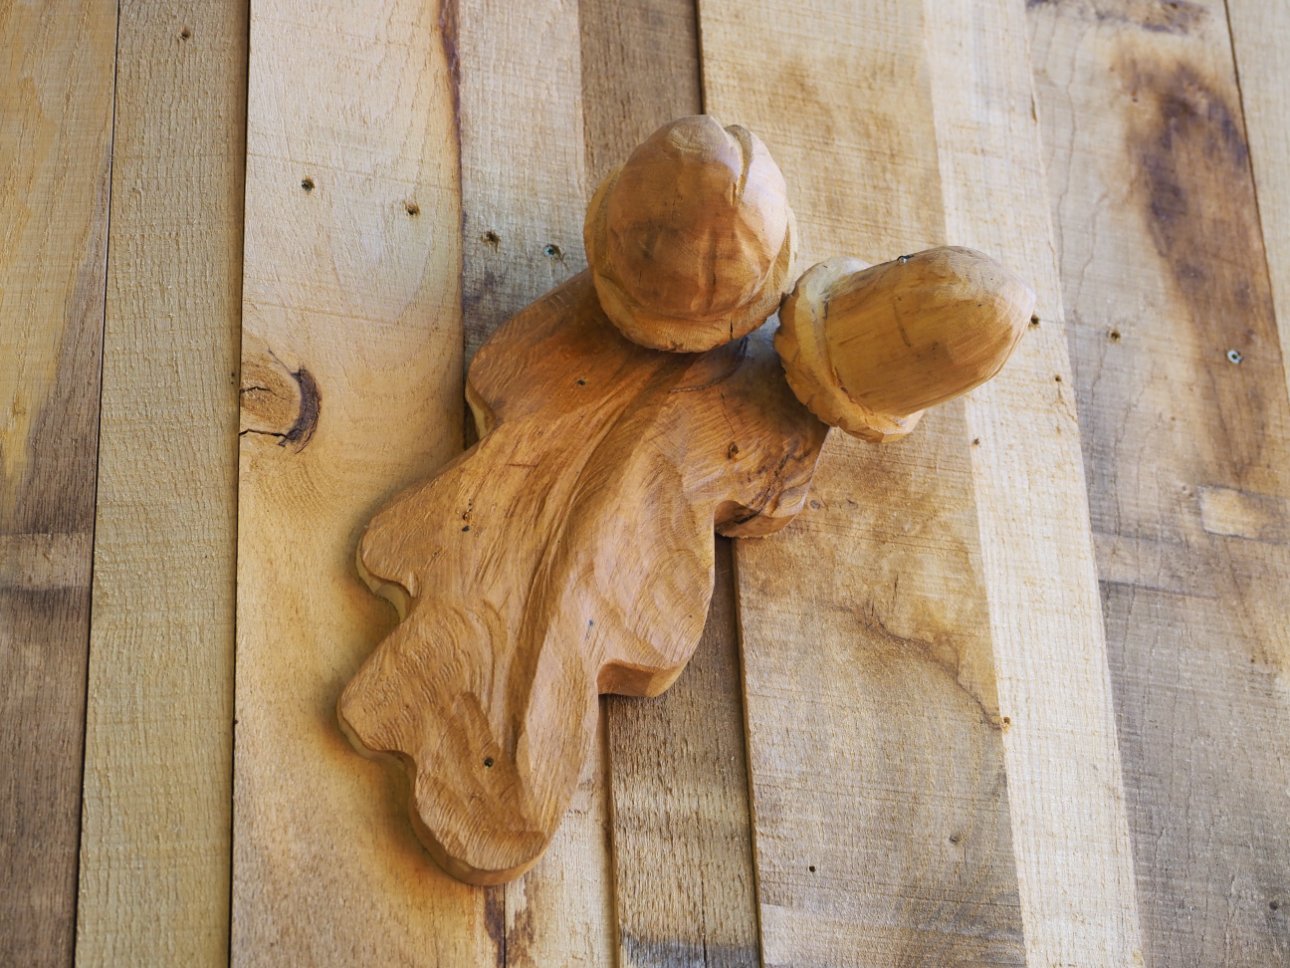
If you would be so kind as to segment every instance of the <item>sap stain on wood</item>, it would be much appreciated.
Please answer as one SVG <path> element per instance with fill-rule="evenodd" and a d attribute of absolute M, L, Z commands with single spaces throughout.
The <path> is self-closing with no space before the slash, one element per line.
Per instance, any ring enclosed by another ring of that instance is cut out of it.
<path fill-rule="evenodd" d="M 1224 90 L 1192 64 L 1131 47 L 1118 58 L 1115 71 L 1129 100 L 1126 152 L 1135 175 L 1133 191 L 1152 243 L 1180 296 L 1178 317 L 1189 322 L 1209 386 L 1205 390 L 1227 423 L 1249 425 L 1251 431 L 1226 435 L 1223 456 L 1234 481 L 1243 482 L 1252 470 L 1257 477 L 1248 484 L 1257 491 L 1266 481 L 1269 433 L 1255 432 L 1279 406 L 1268 394 L 1281 387 L 1227 361 L 1229 348 L 1239 348 L 1243 360 L 1279 369 L 1280 360 L 1247 145 L 1234 90 Z"/>
<path fill-rule="evenodd" d="M 1192 0 L 1103 0 L 1027 0 L 1027 9 L 1046 6 L 1057 7 L 1101 24 L 1133 26 L 1152 33 L 1181 35 L 1189 33 L 1208 18 L 1209 12 L 1205 6 Z"/>

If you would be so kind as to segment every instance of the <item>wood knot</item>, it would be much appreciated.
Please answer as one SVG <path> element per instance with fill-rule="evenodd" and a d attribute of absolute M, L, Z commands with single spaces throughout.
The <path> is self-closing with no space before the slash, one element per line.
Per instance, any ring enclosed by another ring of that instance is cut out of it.
<path fill-rule="evenodd" d="M 252 434 L 277 438 L 278 445 L 299 452 L 308 445 L 316 429 L 321 409 L 321 396 L 317 383 L 308 369 L 303 366 L 292 371 L 270 349 L 244 360 L 240 393 L 241 405 L 240 437 Z"/>

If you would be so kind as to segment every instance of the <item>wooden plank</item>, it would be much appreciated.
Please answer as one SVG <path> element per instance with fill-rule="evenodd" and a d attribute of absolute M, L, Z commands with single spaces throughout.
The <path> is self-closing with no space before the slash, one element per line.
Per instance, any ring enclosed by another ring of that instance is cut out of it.
<path fill-rule="evenodd" d="M 451 10 L 432 3 L 257 0 L 251 9 L 247 149 L 239 518 L 232 959 L 237 964 L 355 964 L 490 964 L 499 961 L 503 938 L 489 936 L 483 893 L 441 875 L 418 846 L 406 817 L 406 793 L 384 769 L 359 757 L 338 730 L 334 706 L 342 687 L 394 622 L 393 611 L 364 588 L 352 563 L 357 539 L 369 517 L 392 493 L 447 461 L 462 444 L 461 209 Z"/>
<path fill-rule="evenodd" d="M 653 701 L 613 697 L 608 704 L 619 963 L 625 966 L 747 966 L 760 961 L 740 673 L 735 624 L 731 541 L 720 538 L 716 553 L 716 588 L 703 638 L 686 671 L 667 693 Z"/>
<path fill-rule="evenodd" d="M 68 965 L 73 953 L 86 656 L 88 643 L 101 347 L 109 202 L 116 19 L 115 3 L 6 4 L 0 11 L 0 50 L 4 50 L 0 96 L 0 558 L 0 760 L 0 879 L 0 964 Z"/>
<path fill-rule="evenodd" d="M 931 412 L 911 439 L 879 448 L 837 435 L 829 441 L 816 478 L 812 507 L 780 536 L 736 547 L 762 938 L 766 965 L 1021 964 L 1024 957 L 1017 877 L 1012 851 L 999 712 L 964 412 L 961 404 Z M 803 265 L 842 253 L 877 262 L 943 241 L 944 227 L 931 91 L 923 44 L 927 22 L 918 4 L 873 2 L 847 8 L 818 1 L 789 19 L 771 2 L 729 4 L 706 1 L 700 7 L 706 108 L 720 117 L 746 124 L 762 136 L 785 171 L 801 229 Z"/>
<path fill-rule="evenodd" d="M 1037 321 L 1000 377 L 971 394 L 967 404 L 982 547 L 1001 705 L 1012 725 L 1003 738 L 1029 964 L 1136 964 L 1141 944 L 1107 659 L 1072 390 L 1072 379 L 1032 89 L 1024 7 L 1013 1 L 928 0 L 928 43 L 947 237 L 989 252 L 1029 279 L 1038 294 Z"/>
<path fill-rule="evenodd" d="M 627 5 L 606 0 L 582 0 L 580 7 L 582 79 L 589 190 L 593 188 L 639 144 L 664 123 L 702 111 L 696 0 L 651 0 Z"/>
<path fill-rule="evenodd" d="M 1290 653 L 1290 555 L 1281 518 L 1290 492 L 1290 411 L 1223 3 L 1030 5 L 1035 69 L 1075 368 L 1075 385 L 1096 544 L 1147 964 L 1283 965 L 1290 956 L 1285 904 L 1290 844 L 1284 833 L 1290 805 L 1282 743 L 1290 723 L 1285 675 Z"/>
<path fill-rule="evenodd" d="M 124 2 L 120 10 L 109 267 L 104 349 L 93 603 L 87 710 L 77 956 L 83 964 L 227 964 L 230 871 L 237 394 L 240 318 L 246 40 L 246 12 L 242 3 L 199 3 L 164 12 L 141 2 Z"/>
<path fill-rule="evenodd" d="M 611 697 L 606 704 L 613 817 L 615 907 L 620 965 L 750 965 L 759 960 L 742 695 L 735 621 L 731 540 L 717 538 L 714 593 L 704 637 L 686 672 L 663 696 L 649 701 Z M 691 0 L 657 0 L 646 5 L 586 0 L 581 5 L 584 112 L 591 188 L 663 122 L 701 111 L 696 10 Z"/>
<path fill-rule="evenodd" d="M 466 353 L 468 357 L 510 316 L 585 267 L 581 233 L 585 187 L 577 5 L 546 0 L 517 6 L 504 0 L 459 0 L 456 48 L 459 54 L 463 274 L 462 283 Z M 514 966 L 611 964 L 612 888 L 603 754 L 590 757 L 569 810 L 542 861 L 519 881 L 489 889 L 489 910 L 499 915 L 505 965 Z"/>
<path fill-rule="evenodd" d="M 585 187 L 580 91 L 581 71 L 576 4 L 545 2 L 518 7 L 503 0 L 458 0 L 461 87 L 461 159 L 463 194 L 463 298 L 468 358 L 501 323 L 536 298 L 585 267 L 582 227 Z"/>
<path fill-rule="evenodd" d="M 1290 324 L 1282 320 L 1290 317 L 1290 170 L 1285 159 L 1290 158 L 1290 106 L 1284 96 L 1290 71 L 1284 55 L 1284 39 L 1290 35 L 1290 6 L 1258 0 L 1227 0 L 1227 11 L 1248 143 L 1255 182 L 1257 202 L 1273 296 L 1278 311 L 1278 326 L 1283 360 L 1290 358 Z"/>

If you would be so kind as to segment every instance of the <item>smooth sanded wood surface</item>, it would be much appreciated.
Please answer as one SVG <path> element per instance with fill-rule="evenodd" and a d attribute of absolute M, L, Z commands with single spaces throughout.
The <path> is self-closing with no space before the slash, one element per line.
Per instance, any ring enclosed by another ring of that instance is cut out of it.
<path fill-rule="evenodd" d="M 737 966 L 757 963 L 758 942 L 741 682 L 735 621 L 731 539 L 716 538 L 713 598 L 703 638 L 685 673 L 663 696 L 651 701 L 608 696 L 605 702 L 612 798 L 615 905 L 619 965 L 680 965 Z M 595 185 L 661 124 L 701 110 L 696 9 L 691 3 L 672 0 L 637 5 L 600 1 L 581 4 L 583 95 L 589 186 Z M 668 890 L 656 890 L 659 870 L 670 870 Z"/>
<path fill-rule="evenodd" d="M 452 11 L 421 2 L 297 3 L 266 0 L 251 7 L 248 109 L 239 512 L 232 953 L 234 964 L 490 964 L 505 940 L 490 934 L 484 895 L 435 870 L 409 833 L 404 792 L 389 772 L 357 755 L 338 729 L 335 706 L 341 688 L 393 624 L 393 612 L 362 585 L 353 566 L 356 540 L 376 507 L 389 495 L 460 451 L 462 421 L 461 220 Z"/>
<path fill-rule="evenodd" d="M 953 404 L 928 414 L 913 437 L 880 447 L 835 434 L 829 440 L 814 483 L 811 510 L 773 540 L 737 545 L 738 607 L 743 651 L 763 956 L 767 965 L 900 964 L 1022 964 L 1025 959 L 1010 826 L 997 694 L 963 409 Z M 846 11 L 819 3 L 786 24 L 774 4 L 700 4 L 706 110 L 739 119 L 759 132 L 791 179 L 805 266 L 834 255 L 853 255 L 875 264 L 943 241 L 936 136 L 923 47 L 924 15 L 916 4 L 877 3 Z M 765 38 L 749 57 L 749 38 Z"/>
<path fill-rule="evenodd" d="M 154 11 L 116 3 L 5 6 L 0 191 L 0 705 L 0 963 L 70 964 L 79 893 L 82 963 L 221 960 L 218 898 L 232 901 L 231 960 L 244 964 L 781 964 L 1276 965 L 1290 963 L 1285 757 L 1289 507 L 1284 276 L 1285 16 L 1277 3 L 1050 0 L 816 3 L 794 15 L 728 2 L 687 3 L 339 4 L 251 0 L 250 95 L 228 89 L 248 66 L 235 10 Z M 755 129 L 785 168 L 808 254 L 885 258 L 941 241 L 980 247 L 1029 279 L 1039 295 L 1038 319 L 1001 377 L 876 459 L 858 443 L 830 441 L 815 501 L 790 533 L 733 549 L 740 597 L 725 592 L 722 546 L 712 620 L 693 666 L 661 700 L 610 702 L 599 774 L 589 770 L 544 865 L 511 887 L 478 893 L 442 878 L 414 840 L 397 779 L 357 756 L 335 727 L 334 699 L 394 620 L 352 570 L 358 530 L 382 500 L 461 450 L 463 358 L 512 311 L 581 267 L 581 204 L 600 176 L 662 121 L 702 108 Z M 231 878 L 216 858 L 216 791 L 234 733 L 214 712 L 232 688 L 219 605 L 232 447 L 227 357 L 233 271 L 245 271 L 238 662 Z M 235 221 L 225 221 L 243 102 L 249 118 L 244 251 L 228 256 Z M 90 625 L 97 651 L 85 801 L 79 797 Z M 96 468 L 100 364 L 104 381 L 103 479 Z M 732 622 L 744 620 L 742 669 Z"/>
<path fill-rule="evenodd" d="M 87 644 L 89 637 L 100 369 L 109 203 L 116 20 L 115 4 L 88 2 L 44 5 L 6 4 L 0 11 L 0 297 L 0 682 L 0 964 L 69 964 L 73 951 Z"/>
<path fill-rule="evenodd" d="M 164 12 L 142 2 L 122 2 L 118 32 L 113 197 L 104 346 L 97 512 L 76 955 L 81 964 L 226 964 L 229 931 L 238 361 L 240 342 L 246 12 L 239 3 L 189 4 Z"/>
<path fill-rule="evenodd" d="M 1290 412 L 1224 7 L 1220 2 L 1119 8 L 1111 18 L 1077 5 L 1039 4 L 1030 9 L 1034 59 L 1063 285 L 1070 318 L 1078 414 L 1081 423 L 1146 961 L 1150 964 L 1275 965 L 1290 961 L 1290 934 L 1283 909 L 1290 853 L 1284 736 L 1290 723 L 1285 664 L 1290 653 L 1290 556 L 1285 525 L 1290 507 Z"/>

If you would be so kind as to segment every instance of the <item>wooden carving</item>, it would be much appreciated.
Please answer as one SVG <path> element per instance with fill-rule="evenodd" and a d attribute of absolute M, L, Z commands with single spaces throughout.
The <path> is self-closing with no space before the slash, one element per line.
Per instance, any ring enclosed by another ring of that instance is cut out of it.
<path fill-rule="evenodd" d="M 705 118 L 688 118 L 656 132 L 599 190 L 588 214 L 590 269 L 544 296 L 505 324 L 480 350 L 468 371 L 467 394 L 481 440 L 435 476 L 399 495 L 372 520 L 358 548 L 358 569 L 371 588 L 394 603 L 402 620 L 342 692 L 339 719 L 358 750 L 398 762 L 412 779 L 412 824 L 438 864 L 459 879 L 485 885 L 515 878 L 538 860 L 562 819 L 593 739 L 599 693 L 656 696 L 678 677 L 699 641 L 713 587 L 713 533 L 759 537 L 784 526 L 802 507 L 830 422 L 874 441 L 908 434 L 922 409 L 969 389 L 998 371 L 1028 320 L 1034 294 L 995 262 L 965 249 L 935 249 L 872 268 L 838 259 L 809 271 L 786 302 L 776 346 L 758 324 L 774 311 L 791 272 L 793 230 L 778 169 L 756 137 Z"/>

